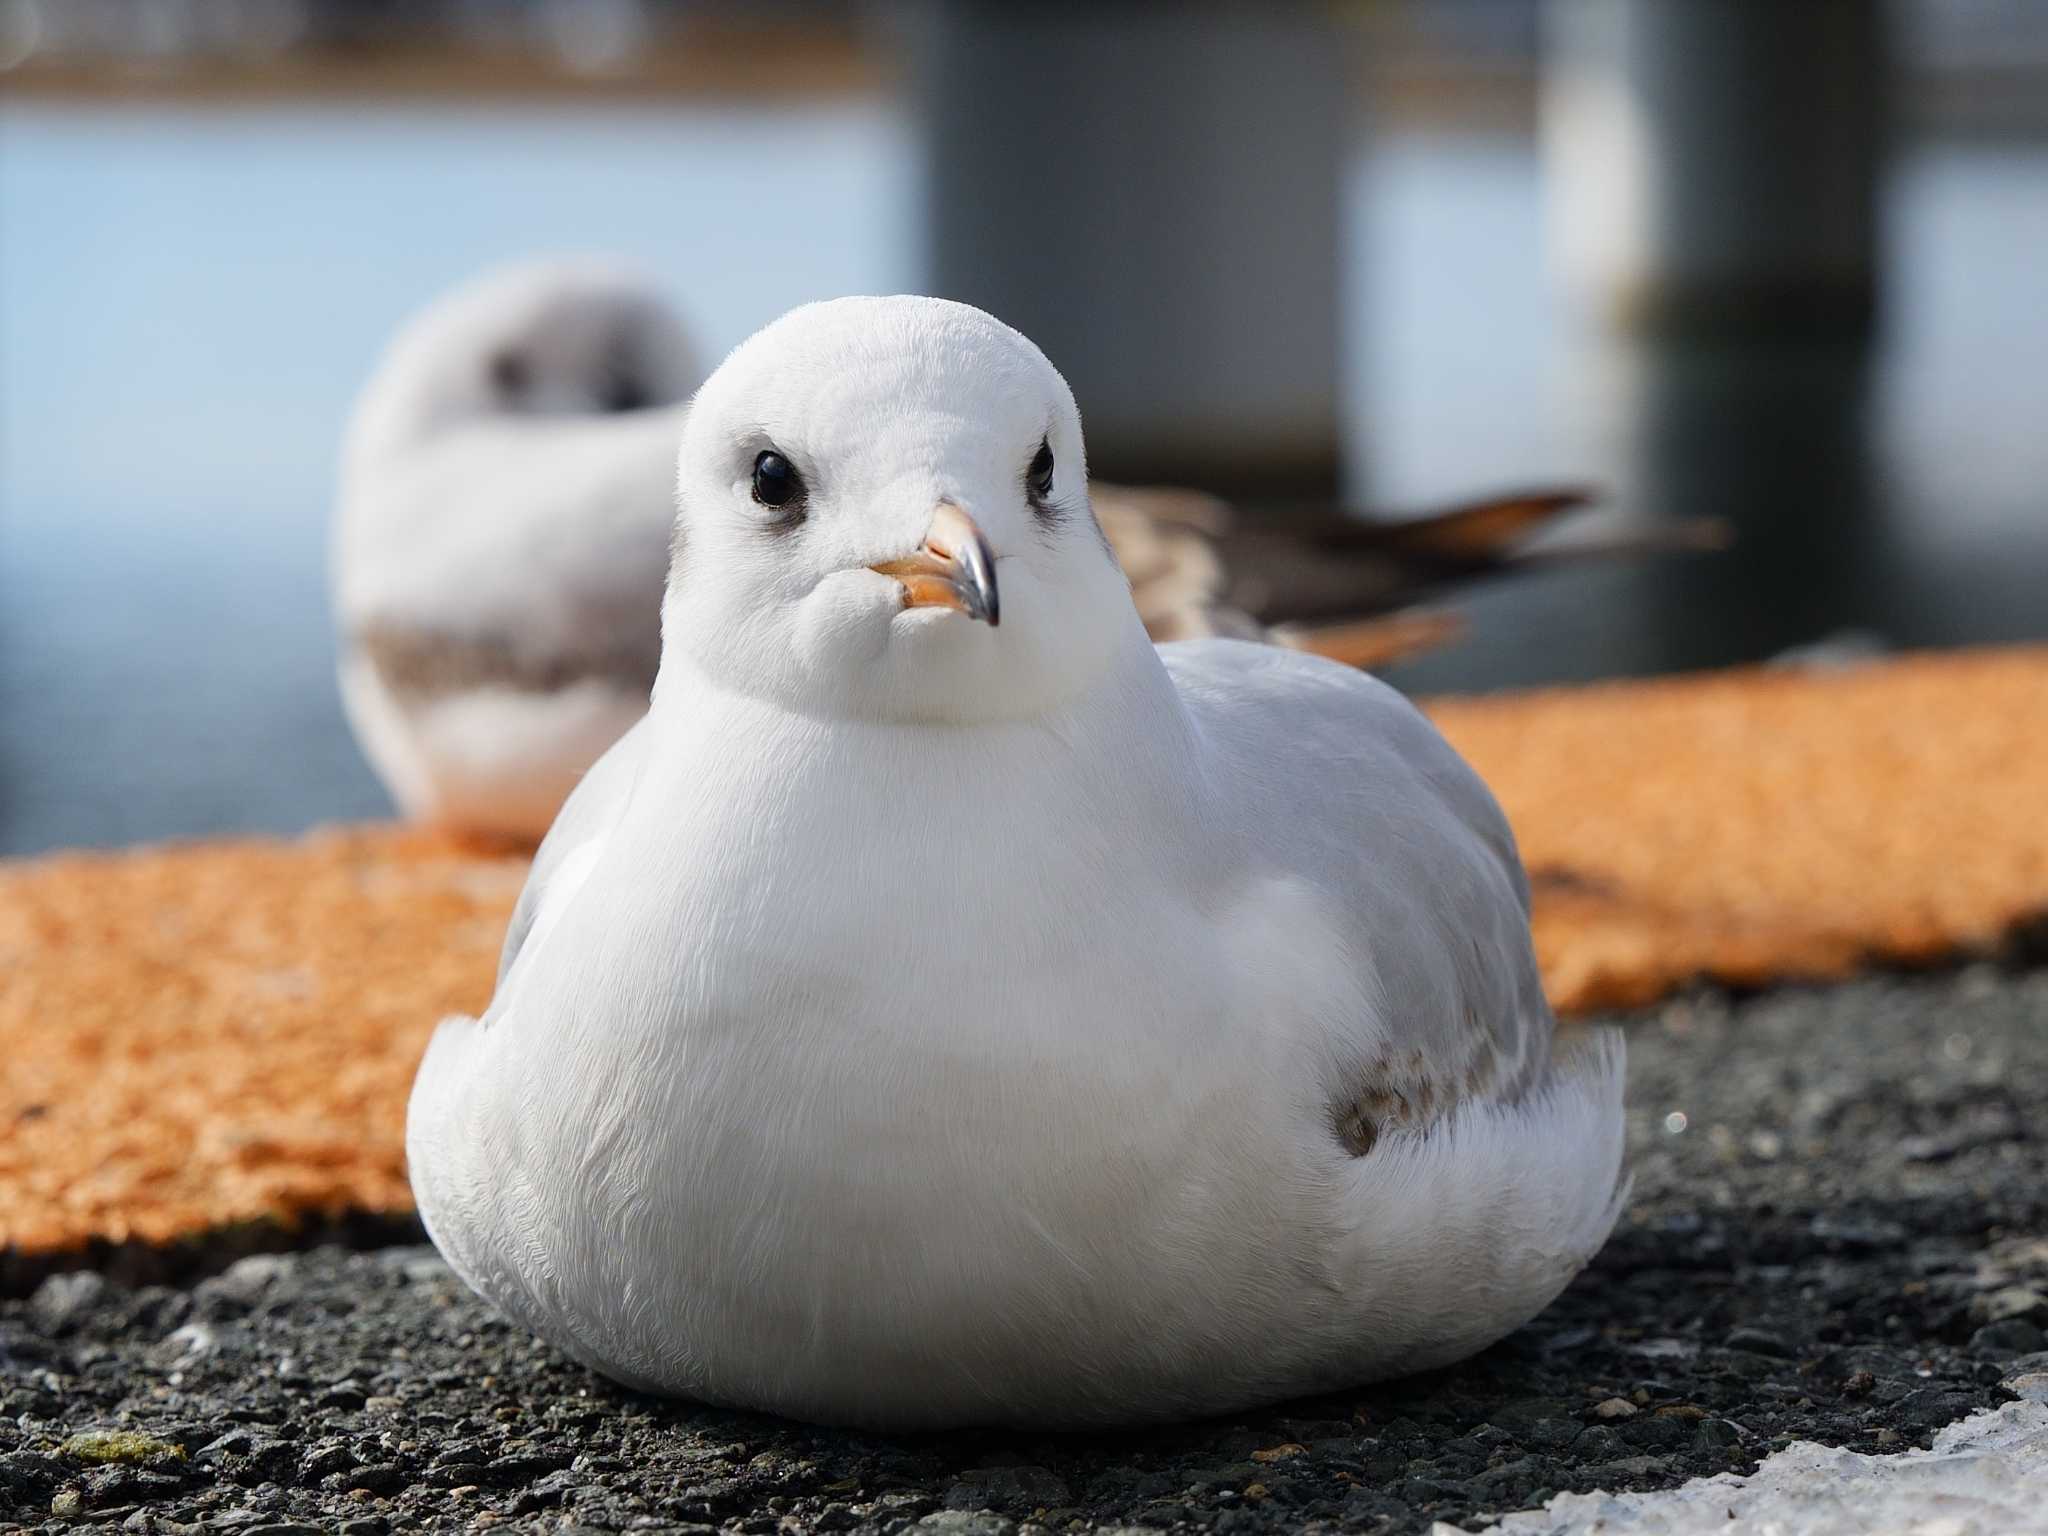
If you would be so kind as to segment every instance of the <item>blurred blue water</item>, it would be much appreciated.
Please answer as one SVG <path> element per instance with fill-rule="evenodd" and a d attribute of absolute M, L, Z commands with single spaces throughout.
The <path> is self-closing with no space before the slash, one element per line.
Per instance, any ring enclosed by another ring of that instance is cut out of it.
<path fill-rule="evenodd" d="M 900 286 L 913 268 L 910 158 L 900 123 L 883 111 L 851 107 L 818 112 L 580 110 L 574 114 L 333 109 L 99 112 L 13 108 L 0 117 L 0 851 L 245 829 L 284 830 L 387 808 L 346 734 L 334 690 L 323 559 L 338 436 L 352 396 L 400 319 L 441 290 L 495 261 L 550 250 L 615 252 L 670 276 L 700 339 L 714 357 L 787 306 L 825 294 Z"/>
<path fill-rule="evenodd" d="M 0 111 L 0 852 L 238 830 L 288 830 L 385 808 L 346 734 L 333 691 L 323 560 L 337 437 L 351 397 L 392 328 L 418 304 L 491 262 L 550 249 L 616 252 L 663 273 L 713 356 L 789 305 L 829 294 L 919 285 L 915 143 L 887 105 L 847 104 L 807 111 L 566 109 L 547 113 L 374 108 L 97 111 L 14 105 Z M 1869 359 L 1776 349 L 1648 354 L 1598 345 L 1570 318 L 1545 271 L 1539 165 L 1524 139 L 1400 137 L 1361 147 L 1347 196 L 1354 257 L 1346 299 L 1355 464 L 1374 501 L 1401 505 L 1543 478 L 1599 478 L 1633 511 L 1720 513 L 1744 525 L 1739 558 L 1545 577 L 1477 598 L 1471 644 L 1401 675 L 1416 687 L 1496 685 L 1747 660 L 1847 624 L 1915 645 L 2048 635 L 2048 279 L 2048 153 L 1993 147 L 1926 147 L 1902 155 L 1891 184 L 1894 296 L 1884 345 Z"/>

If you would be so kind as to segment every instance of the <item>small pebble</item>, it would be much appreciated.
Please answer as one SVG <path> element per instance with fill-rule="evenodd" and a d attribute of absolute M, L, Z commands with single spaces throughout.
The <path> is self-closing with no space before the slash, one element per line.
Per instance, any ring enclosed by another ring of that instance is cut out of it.
<path fill-rule="evenodd" d="M 1255 1450 L 1250 1453 L 1250 1460 L 1260 1463 L 1272 1463 L 1306 1454 L 1306 1447 L 1298 1443 L 1289 1442 L 1265 1449 Z"/>
<path fill-rule="evenodd" d="M 62 1454 L 77 1460 L 98 1464 L 133 1464 L 164 1458 L 184 1460 L 187 1454 L 182 1447 L 147 1434 L 124 1430 L 88 1430 L 75 1433 L 65 1440 L 60 1448 Z"/>
<path fill-rule="evenodd" d="M 1725 1340 L 1726 1348 L 1777 1358 L 1791 1358 L 1794 1352 L 1790 1344 L 1778 1334 L 1762 1329 L 1750 1327 L 1740 1327 L 1731 1331 Z"/>
<path fill-rule="evenodd" d="M 2022 1317 L 2012 1317 L 2003 1321 L 1990 1324 L 1976 1330 L 1969 1343 L 1972 1353 L 1986 1357 L 2014 1357 L 2041 1350 L 2048 1339 L 2040 1327 Z"/>

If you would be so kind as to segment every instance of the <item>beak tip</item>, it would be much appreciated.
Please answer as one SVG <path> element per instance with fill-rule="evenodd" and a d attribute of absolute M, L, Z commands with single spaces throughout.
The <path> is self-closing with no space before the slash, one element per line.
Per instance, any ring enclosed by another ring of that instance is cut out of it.
<path fill-rule="evenodd" d="M 905 606 L 947 606 L 995 628 L 1000 626 L 1001 608 L 992 552 L 985 537 L 964 510 L 950 502 L 940 502 L 932 531 L 916 554 L 869 567 L 905 583 Z"/>

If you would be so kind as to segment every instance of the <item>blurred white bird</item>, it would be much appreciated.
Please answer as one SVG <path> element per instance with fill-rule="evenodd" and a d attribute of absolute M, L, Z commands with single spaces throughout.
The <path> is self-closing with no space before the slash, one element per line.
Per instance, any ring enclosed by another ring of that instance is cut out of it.
<path fill-rule="evenodd" d="M 343 698 L 365 753 L 407 816 L 530 841 L 539 838 L 579 776 L 645 709 L 659 651 L 658 610 L 673 515 L 672 449 L 700 369 L 680 324 L 650 281 L 606 263 L 546 261 L 495 272 L 433 305 L 400 333 L 363 393 L 348 439 L 335 554 Z M 1455 636 L 1456 615 L 1417 605 L 1475 580 L 1542 562 L 1702 543 L 1703 525 L 1613 535 L 1545 550 L 1530 541 L 1555 519 L 1590 499 L 1576 489 L 1503 497 L 1396 522 L 1362 520 L 1334 507 L 1268 510 L 1252 525 L 1221 500 L 1195 491 L 1093 485 L 1095 512 L 1155 641 L 1214 635 L 1261 639 L 1378 668 Z"/>
<path fill-rule="evenodd" d="M 432 306 L 399 333 L 362 395 L 347 437 L 333 557 L 343 697 L 359 743 L 401 808 L 409 817 L 520 837 L 539 837 L 581 775 L 645 710 L 659 655 L 659 612 L 673 519 L 673 461 L 683 402 L 703 377 L 695 350 L 650 282 L 624 269 L 591 262 L 544 262 L 493 274 Z"/>
<path fill-rule="evenodd" d="M 459 1275 L 519 1323 L 631 1386 L 797 1417 L 888 1428 L 1004 1422 L 1078 1426 L 1199 1415 L 1450 1363 L 1540 1311 L 1602 1244 L 1621 1206 L 1623 1046 L 1613 1029 L 1557 1050 L 1529 938 L 1528 886 L 1499 807 L 1431 724 L 1384 683 L 1325 659 L 1228 639 L 1152 644 L 1094 519 L 1074 399 L 1036 346 L 979 311 L 934 299 L 847 299 L 797 310 L 737 350 L 702 389 L 681 431 L 678 533 L 651 712 L 584 778 L 540 850 L 514 918 L 489 1012 L 439 1025 L 408 1111 L 408 1165 L 426 1226 Z"/>

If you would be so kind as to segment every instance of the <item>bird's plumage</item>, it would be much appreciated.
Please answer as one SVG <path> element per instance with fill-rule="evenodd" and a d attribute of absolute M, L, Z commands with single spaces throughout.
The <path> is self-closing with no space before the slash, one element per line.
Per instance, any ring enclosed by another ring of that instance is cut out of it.
<path fill-rule="evenodd" d="M 970 310 L 918 300 L 859 300 L 801 310 L 744 347 L 701 396 L 682 445 L 682 537 L 654 706 L 572 795 L 534 863 L 488 1012 L 439 1027 L 414 1087 L 407 1145 L 423 1218 L 459 1274 L 519 1322 L 629 1385 L 803 1417 L 890 1427 L 988 1422 L 1103 1423 L 1193 1415 L 1447 1363 L 1538 1312 L 1597 1249 L 1620 1208 L 1622 1048 L 1610 1031 L 1558 1050 L 1529 945 L 1527 888 L 1507 825 L 1485 787 L 1419 713 L 1383 684 L 1325 659 L 1232 640 L 1153 645 L 1091 523 L 1072 399 L 1030 343 Z M 914 608 L 871 566 L 904 548 L 937 502 L 965 507 L 987 534 L 1004 591 L 1002 628 Z M 813 485 L 808 520 L 791 532 L 748 503 L 743 466 L 770 440 Z M 1064 467 L 1053 518 L 1033 510 L 1020 480 L 1042 433 Z"/>

